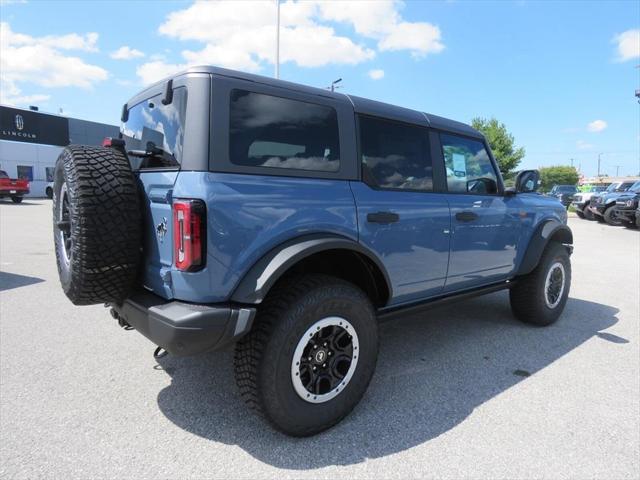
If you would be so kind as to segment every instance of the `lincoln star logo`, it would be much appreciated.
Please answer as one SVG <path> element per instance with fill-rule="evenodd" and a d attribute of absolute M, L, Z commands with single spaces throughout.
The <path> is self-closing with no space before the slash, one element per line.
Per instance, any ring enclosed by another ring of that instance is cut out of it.
<path fill-rule="evenodd" d="M 24 120 L 22 115 L 18 114 L 15 117 L 15 123 L 17 130 L 22 131 L 24 127 Z"/>

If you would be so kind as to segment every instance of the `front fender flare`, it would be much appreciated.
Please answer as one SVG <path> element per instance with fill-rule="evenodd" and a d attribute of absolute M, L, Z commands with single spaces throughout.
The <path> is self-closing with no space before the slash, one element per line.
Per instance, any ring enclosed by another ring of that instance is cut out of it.
<path fill-rule="evenodd" d="M 283 274 L 302 259 L 319 252 L 331 250 L 349 250 L 363 255 L 372 262 L 382 274 L 386 283 L 390 299 L 392 291 L 390 279 L 384 266 L 377 256 L 356 241 L 343 237 L 332 235 L 306 235 L 284 243 L 274 248 L 257 261 L 244 276 L 234 290 L 231 296 L 231 301 L 243 304 L 258 304 L 262 302 L 271 288 Z"/>
<path fill-rule="evenodd" d="M 551 219 L 541 223 L 536 229 L 531 237 L 530 241 L 522 261 L 518 270 L 517 275 L 526 275 L 535 269 L 547 245 L 551 239 L 556 239 L 563 244 L 569 245 L 573 245 L 573 234 L 568 226 L 555 219 Z"/>

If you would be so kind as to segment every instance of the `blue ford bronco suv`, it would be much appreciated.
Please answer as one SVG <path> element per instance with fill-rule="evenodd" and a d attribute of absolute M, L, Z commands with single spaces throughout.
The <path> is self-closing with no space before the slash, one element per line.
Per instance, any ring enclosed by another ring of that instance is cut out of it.
<path fill-rule="evenodd" d="M 379 320 L 507 288 L 515 317 L 532 325 L 550 325 L 564 309 L 570 289 L 572 238 L 565 209 L 558 200 L 537 194 L 538 172 L 531 170 L 519 173 L 515 187 L 506 188 L 485 137 L 470 126 L 430 114 L 339 93 L 214 67 L 194 67 L 145 89 L 124 105 L 120 138 L 105 139 L 103 147 L 75 145 L 63 149 L 55 168 L 53 226 L 59 277 L 65 294 L 76 305 L 106 303 L 121 326 L 135 329 L 172 355 L 192 355 L 235 344 L 235 373 L 240 395 L 276 428 L 292 436 L 312 435 L 335 425 L 351 411 L 363 396 L 377 364 Z"/>

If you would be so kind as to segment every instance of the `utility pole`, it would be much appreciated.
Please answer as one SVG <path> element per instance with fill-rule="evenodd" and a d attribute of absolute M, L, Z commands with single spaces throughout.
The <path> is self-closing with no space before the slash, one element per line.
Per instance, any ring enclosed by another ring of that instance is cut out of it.
<path fill-rule="evenodd" d="M 620 166 L 618 165 L 615 166 L 616 170 L 616 177 L 620 176 L 619 175 L 619 170 Z"/>
<path fill-rule="evenodd" d="M 575 166 L 574 165 L 574 160 L 572 157 L 570 160 L 571 167 Z"/>
<path fill-rule="evenodd" d="M 275 72 L 275 78 L 278 79 L 280 78 L 280 18 L 280 0 L 276 0 L 277 11 L 276 16 L 276 49 Z"/>

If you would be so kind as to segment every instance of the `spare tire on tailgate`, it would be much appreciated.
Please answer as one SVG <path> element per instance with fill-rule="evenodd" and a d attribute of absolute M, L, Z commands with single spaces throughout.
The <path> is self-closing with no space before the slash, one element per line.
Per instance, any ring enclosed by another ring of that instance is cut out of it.
<path fill-rule="evenodd" d="M 55 248 L 59 276 L 65 294 L 75 305 L 86 305 L 109 302 L 118 303 L 127 297 L 137 277 L 141 254 L 142 231 L 141 220 L 141 204 L 137 188 L 137 183 L 125 154 L 117 149 L 91 146 L 72 145 L 65 148 L 60 155 L 55 166 L 53 193 L 53 224 Z"/>

